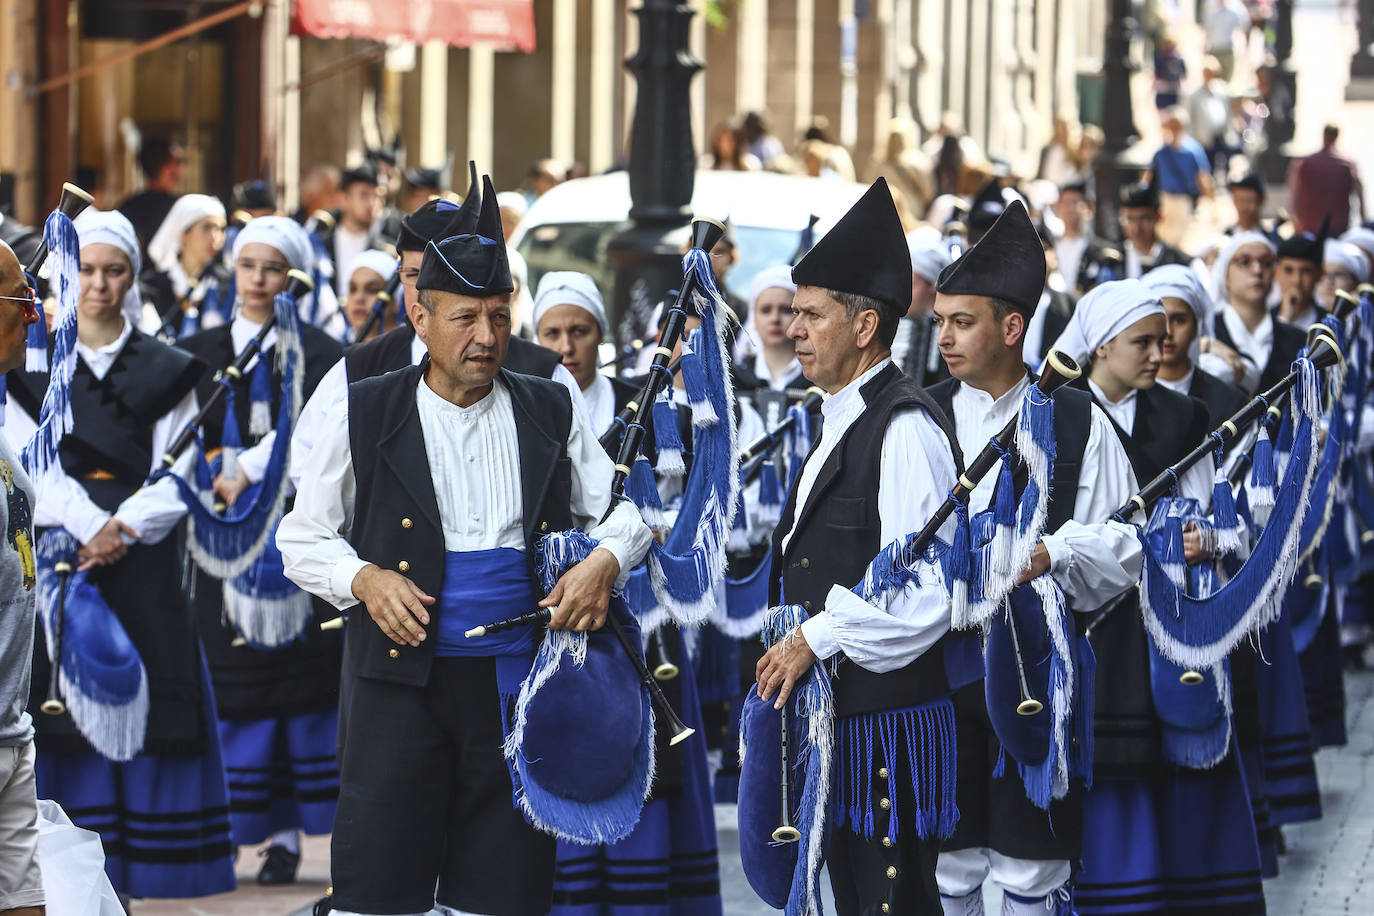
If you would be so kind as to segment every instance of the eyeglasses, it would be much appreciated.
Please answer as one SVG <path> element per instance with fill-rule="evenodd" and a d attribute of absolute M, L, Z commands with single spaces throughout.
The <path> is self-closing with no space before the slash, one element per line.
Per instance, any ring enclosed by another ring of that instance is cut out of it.
<path fill-rule="evenodd" d="M 1274 268 L 1276 263 L 1276 258 L 1269 256 L 1256 256 L 1240 255 L 1232 258 L 1230 263 L 1235 266 L 1243 270 L 1248 270 L 1257 266 L 1262 270 L 1268 270 Z"/>
<path fill-rule="evenodd" d="M 22 303 L 23 316 L 26 322 L 31 324 L 36 322 L 39 318 L 37 303 L 36 290 L 32 287 L 25 287 L 27 295 L 22 297 L 0 296 L 0 300 L 16 301 Z"/>

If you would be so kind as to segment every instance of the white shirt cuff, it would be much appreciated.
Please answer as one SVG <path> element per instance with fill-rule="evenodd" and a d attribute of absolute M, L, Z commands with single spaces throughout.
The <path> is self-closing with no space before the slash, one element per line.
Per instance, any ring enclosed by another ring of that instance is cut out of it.
<path fill-rule="evenodd" d="M 1040 539 L 1050 558 L 1049 571 L 1051 575 L 1061 577 L 1066 574 L 1072 565 L 1073 552 L 1062 537 L 1056 535 L 1046 534 Z"/>
<path fill-rule="evenodd" d="M 619 571 L 613 587 L 618 590 L 623 588 L 628 579 L 632 565 L 628 563 L 629 547 L 622 539 L 615 537 L 606 537 L 598 542 L 598 547 L 605 549 L 613 555 L 619 564 Z"/>
<path fill-rule="evenodd" d="M 339 601 L 333 602 L 341 610 L 348 606 L 347 599 L 351 598 L 355 604 L 358 600 L 352 589 L 352 583 L 362 569 L 372 564 L 355 556 L 347 556 L 339 559 L 335 564 L 331 573 L 330 587 Z"/>

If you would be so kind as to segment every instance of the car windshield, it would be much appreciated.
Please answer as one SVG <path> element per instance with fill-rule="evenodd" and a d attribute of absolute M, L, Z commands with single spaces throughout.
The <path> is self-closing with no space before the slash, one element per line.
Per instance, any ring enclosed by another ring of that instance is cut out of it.
<path fill-rule="evenodd" d="M 610 239 L 625 227 L 625 223 L 597 222 L 593 223 L 553 223 L 540 226 L 525 234 L 518 249 L 527 262 L 531 288 L 536 290 L 543 273 L 555 270 L 572 270 L 586 273 L 595 279 L 608 306 L 614 311 L 614 271 L 607 263 L 606 248 Z M 783 264 L 790 264 L 798 246 L 800 235 L 797 231 L 736 225 L 735 230 L 739 243 L 740 260 L 727 276 L 727 290 L 745 301 L 754 278 L 762 269 Z M 620 316 L 612 313 L 611 324 L 615 328 Z"/>

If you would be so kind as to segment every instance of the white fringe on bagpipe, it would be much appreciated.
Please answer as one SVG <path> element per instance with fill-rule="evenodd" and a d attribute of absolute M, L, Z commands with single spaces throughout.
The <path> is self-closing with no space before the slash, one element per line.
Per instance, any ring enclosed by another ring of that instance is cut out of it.
<path fill-rule="evenodd" d="M 1024 497 L 1017 502 L 1015 526 L 996 525 L 989 544 L 972 551 L 975 574 L 979 576 L 979 598 L 971 598 L 969 588 L 962 582 L 951 582 L 953 630 L 984 626 L 1000 608 L 1029 563 L 1047 521 L 1049 493 L 1054 459 L 1053 402 L 1034 383 L 1026 389 L 1019 411 L 1013 449 L 1003 461 L 1016 461 L 1018 456 L 1026 464 L 1029 480 L 1035 484 L 1034 501 Z"/>
<path fill-rule="evenodd" d="M 106 703 L 85 693 L 70 677 L 65 667 L 59 674 L 59 683 L 67 710 L 82 735 L 98 753 L 112 761 L 127 762 L 141 753 L 145 741 L 150 702 L 146 668 L 141 668 L 138 691 L 130 701 L 117 703 Z"/>
<path fill-rule="evenodd" d="M 1053 726 L 1054 772 L 1050 794 L 1053 799 L 1063 798 L 1069 790 L 1069 735 L 1076 685 L 1074 658 L 1067 629 L 1068 610 L 1065 595 L 1050 575 L 1043 575 L 1029 581 L 1040 599 L 1054 651 L 1062 661 L 1062 667 L 1055 666 L 1056 671 L 1063 670 L 1062 679 L 1052 677 L 1050 704 Z"/>
<path fill-rule="evenodd" d="M 71 385 L 76 366 L 77 305 L 80 294 L 79 240 L 73 222 L 61 211 L 54 211 L 45 222 L 43 238 L 50 251 L 44 266 L 49 274 L 60 307 L 52 331 L 55 336 L 52 349 L 51 374 L 40 409 L 37 427 L 31 439 L 21 450 L 20 460 L 30 477 L 40 484 L 50 469 L 60 467 L 59 450 L 63 436 L 72 430 Z"/>
<path fill-rule="evenodd" d="M 1296 480 L 1294 463 L 1290 458 L 1282 479 L 1280 504 L 1287 498 L 1293 503 L 1293 510 L 1281 527 L 1275 527 L 1282 513 L 1274 513 L 1244 564 L 1229 583 L 1204 600 L 1187 598 L 1160 569 L 1143 533 L 1139 532 L 1145 564 L 1140 585 L 1141 611 L 1148 634 L 1164 657 L 1175 663 L 1196 669 L 1218 665 L 1249 634 L 1271 623 L 1281 610 L 1282 598 L 1297 569 L 1302 523 L 1309 509 L 1310 494 L 1319 459 L 1317 420 L 1322 409 L 1318 372 L 1308 359 L 1299 359 L 1300 378 L 1293 392 L 1291 415 L 1298 430 L 1306 423 L 1305 466 L 1300 480 Z M 1197 630 L 1188 641 L 1172 634 L 1166 625 L 1164 614 L 1178 621 L 1187 606 L 1191 608 Z"/>
<path fill-rule="evenodd" d="M 242 593 L 234 584 L 234 579 L 226 579 L 223 584 L 223 614 L 230 626 L 252 646 L 264 648 L 275 648 L 296 641 L 303 633 L 314 615 L 310 594 L 298 590 L 284 597 L 271 598 Z"/>
<path fill-rule="evenodd" d="M 738 504 L 739 485 L 737 426 L 735 416 L 735 398 L 729 372 L 724 300 L 714 283 L 707 254 L 695 248 L 684 257 L 684 273 L 696 277 L 693 300 L 703 324 L 695 336 L 708 391 L 691 393 L 695 444 L 693 462 L 683 489 L 683 507 L 663 547 L 653 544 L 645 562 L 657 607 L 634 609 L 646 631 L 662 624 L 664 616 L 683 626 L 694 627 L 708 621 L 715 607 L 717 592 L 725 576 L 728 542 Z M 677 525 L 695 525 L 690 547 L 682 553 L 685 529 L 680 534 Z M 691 504 L 698 487 L 706 488 L 697 512 Z"/>

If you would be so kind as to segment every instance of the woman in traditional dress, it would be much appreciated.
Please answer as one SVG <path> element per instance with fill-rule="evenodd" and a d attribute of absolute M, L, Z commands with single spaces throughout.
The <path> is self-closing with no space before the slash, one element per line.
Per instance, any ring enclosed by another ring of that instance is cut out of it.
<path fill-rule="evenodd" d="M 1076 878 L 1075 911 L 1084 914 L 1211 912 L 1233 916 L 1264 913 L 1259 854 L 1250 803 L 1234 742 L 1210 768 L 1183 767 L 1165 755 L 1164 724 L 1152 689 L 1151 650 L 1136 592 L 1090 627 L 1089 635 L 1097 660 L 1095 703 L 1093 783 L 1085 798 L 1082 868 Z M 1152 480 L 1202 441 L 1210 430 L 1208 410 L 1202 402 L 1156 384 L 1167 334 L 1165 308 L 1153 292 L 1138 280 L 1105 283 L 1084 296 L 1056 346 L 1089 367 L 1081 383 L 1113 422 L 1139 482 Z M 1204 512 L 1209 508 L 1213 473 L 1201 462 L 1180 477 L 1181 496 L 1196 499 Z M 1185 553 L 1190 564 L 1208 559 L 1195 532 L 1185 535 Z"/>
<path fill-rule="evenodd" d="M 258 880 L 262 885 L 294 882 L 300 855 L 300 832 L 315 835 L 330 833 L 339 784 L 335 753 L 341 650 L 340 631 L 322 632 L 307 610 L 297 639 L 272 648 L 251 645 L 240 638 L 241 623 L 255 615 L 273 615 L 291 601 L 313 601 L 278 576 L 285 598 L 254 594 L 200 571 L 195 584 L 195 601 L 219 707 L 235 840 L 240 846 L 268 842 Z M 231 323 L 180 340 L 178 344 L 217 368 L 231 364 L 272 316 L 275 296 L 285 288 L 288 269 L 310 272 L 313 256 L 308 237 L 296 223 L 281 216 L 255 218 L 237 236 L 233 251 L 239 300 Z M 215 495 L 230 507 L 265 475 L 275 439 L 274 424 L 283 398 L 283 381 L 275 363 L 276 330 L 271 330 L 263 341 L 261 352 L 234 385 L 233 413 L 222 403 L 206 420 L 201 432 L 207 456 L 231 443 L 214 484 Z M 321 330 L 301 322 L 303 401 L 342 354 L 338 343 Z M 201 383 L 201 397 L 207 397 L 215 383 L 207 376 Z M 337 615 L 313 598 L 314 614 Z M 245 446 L 232 460 L 226 456 L 236 442 Z"/>
<path fill-rule="evenodd" d="M 363 341 L 362 334 L 373 314 L 375 303 L 396 271 L 398 264 L 396 257 L 376 249 L 368 249 L 357 256 L 347 268 L 348 272 L 345 287 L 347 292 L 343 307 L 343 312 L 349 328 L 349 340 L 354 343 Z M 393 297 L 385 306 L 380 320 L 375 322 L 366 339 L 373 339 L 398 326 L 399 297 Z"/>
<path fill-rule="evenodd" d="M 204 896 L 235 888 L 226 788 L 213 697 L 191 605 L 182 585 L 186 561 L 176 528 L 186 509 L 172 479 L 143 486 L 172 441 L 196 414 L 195 385 L 206 369 L 202 361 L 150 338 L 133 327 L 142 305 L 136 282 L 141 260 L 134 228 L 121 213 L 89 210 L 75 222 L 82 248 L 75 373 L 70 387 L 74 428 L 61 439 L 60 464 L 41 479 L 35 527 L 65 529 L 82 544 L 77 562 L 127 635 L 146 674 L 146 698 L 117 711 L 101 706 L 98 715 L 82 714 L 80 707 L 103 704 L 100 694 L 62 697 L 77 716 L 37 714 L 49 682 L 48 648 L 40 627 L 31 704 L 38 729 L 37 793 L 59 802 L 77 825 L 100 833 L 109 880 L 124 898 Z M 32 435 L 49 376 L 17 370 L 9 375 L 5 430 L 12 444 L 21 445 Z M 118 743 L 120 734 L 143 729 L 142 748 L 129 759 L 115 760 L 93 749 Z M 108 645 L 77 646 L 78 654 L 108 660 Z M 76 613 L 80 592 L 68 596 L 67 619 Z"/>
<path fill-rule="evenodd" d="M 225 323 L 225 310 L 231 303 L 230 272 L 220 256 L 225 243 L 226 211 L 221 201 L 209 195 L 187 194 L 177 199 L 148 245 L 149 264 L 140 278 L 146 303 L 155 310 L 157 327 L 166 329 L 171 337 L 193 334 L 203 327 L 212 327 Z"/>

